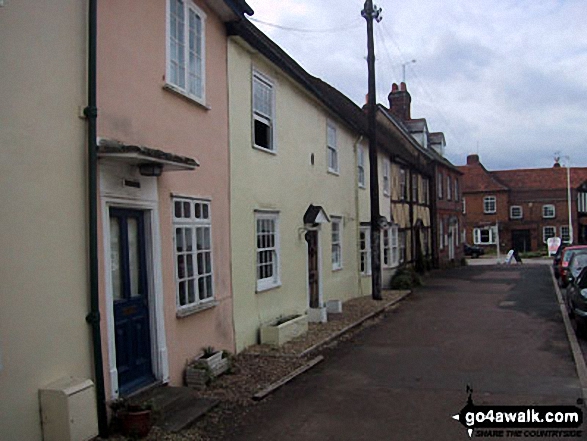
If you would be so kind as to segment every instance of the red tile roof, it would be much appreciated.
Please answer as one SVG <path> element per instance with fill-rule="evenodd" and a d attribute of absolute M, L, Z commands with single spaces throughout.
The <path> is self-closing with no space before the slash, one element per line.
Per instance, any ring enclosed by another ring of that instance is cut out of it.
<path fill-rule="evenodd" d="M 504 170 L 491 172 L 491 174 L 511 188 L 518 190 L 532 189 L 550 190 L 567 188 L 567 170 L 563 167 L 550 167 L 552 168 L 530 169 Z M 587 168 L 570 167 L 571 188 L 578 188 L 583 182 L 587 181 Z"/>
<path fill-rule="evenodd" d="M 462 192 L 485 192 L 506 191 L 510 189 L 497 178 L 493 176 L 491 172 L 487 171 L 481 163 L 475 163 L 464 166 L 456 167 L 463 173 L 462 186 Z"/>

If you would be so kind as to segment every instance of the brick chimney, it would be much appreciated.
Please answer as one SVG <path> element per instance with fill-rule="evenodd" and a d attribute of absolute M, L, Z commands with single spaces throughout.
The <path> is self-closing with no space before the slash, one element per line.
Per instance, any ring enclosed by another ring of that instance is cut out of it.
<path fill-rule="evenodd" d="M 388 96 L 390 113 L 397 117 L 403 121 L 411 120 L 411 113 L 410 109 L 411 105 L 411 96 L 407 90 L 405 82 L 402 82 L 399 87 L 396 83 L 392 83 L 392 89 Z"/>
<path fill-rule="evenodd" d="M 477 164 L 480 162 L 478 154 L 472 154 L 467 156 L 467 165 L 470 165 Z"/>

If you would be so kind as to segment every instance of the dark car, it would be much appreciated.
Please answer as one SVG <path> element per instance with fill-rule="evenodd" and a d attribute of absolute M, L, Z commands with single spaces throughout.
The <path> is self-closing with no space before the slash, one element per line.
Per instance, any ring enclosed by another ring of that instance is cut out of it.
<path fill-rule="evenodd" d="M 586 336 L 587 326 L 587 255 L 578 255 L 573 258 L 570 266 L 569 279 L 569 284 L 566 290 L 566 302 L 568 310 L 570 316 L 575 319 L 577 332 L 580 336 Z"/>
<path fill-rule="evenodd" d="M 469 256 L 473 258 L 477 258 L 482 255 L 484 254 L 484 249 L 478 246 L 470 245 L 465 243 L 464 246 L 464 252 L 465 256 Z"/>
<path fill-rule="evenodd" d="M 563 250 L 568 246 L 565 242 L 561 243 L 553 257 L 553 265 L 554 275 L 557 280 L 560 276 L 560 264 L 562 256 Z"/>
<path fill-rule="evenodd" d="M 578 254 L 587 254 L 587 245 L 578 245 L 576 246 L 569 246 L 565 248 L 562 252 L 561 257 L 559 264 L 559 285 L 562 287 L 567 287 L 568 283 L 567 277 L 569 264 L 573 257 Z"/>

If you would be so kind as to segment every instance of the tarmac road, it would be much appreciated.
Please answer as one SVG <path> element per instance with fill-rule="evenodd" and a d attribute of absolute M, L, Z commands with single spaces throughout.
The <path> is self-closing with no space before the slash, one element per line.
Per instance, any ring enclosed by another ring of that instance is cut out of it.
<path fill-rule="evenodd" d="M 281 389 L 251 412 L 231 440 L 344 440 L 451 441 L 468 439 L 465 428 L 451 417 L 462 409 L 467 400 L 466 385 L 472 385 L 475 405 L 575 405 L 581 396 L 581 388 L 547 265 L 494 265 L 468 267 L 435 273 L 394 311 L 388 313 L 382 322 L 326 353 L 326 361 Z M 576 440 L 581 438 L 555 438 Z"/>

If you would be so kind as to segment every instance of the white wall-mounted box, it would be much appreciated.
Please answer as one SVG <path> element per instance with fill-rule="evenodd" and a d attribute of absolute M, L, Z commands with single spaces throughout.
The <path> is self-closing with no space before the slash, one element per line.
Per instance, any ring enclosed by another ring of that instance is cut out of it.
<path fill-rule="evenodd" d="M 98 434 L 97 408 L 95 388 L 92 380 L 68 377 L 56 381 L 41 389 L 39 393 L 44 441 L 86 441 L 95 438 Z"/>

